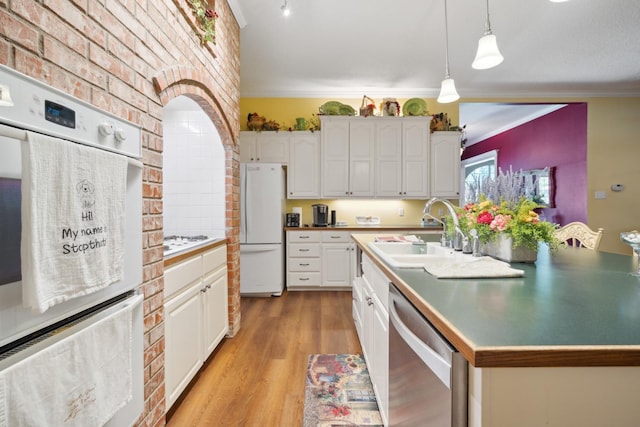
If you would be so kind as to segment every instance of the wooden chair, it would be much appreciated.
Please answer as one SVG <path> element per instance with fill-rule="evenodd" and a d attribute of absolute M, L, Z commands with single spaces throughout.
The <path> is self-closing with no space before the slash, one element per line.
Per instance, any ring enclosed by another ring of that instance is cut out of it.
<path fill-rule="evenodd" d="M 594 231 L 585 224 L 581 222 L 571 222 L 557 229 L 555 233 L 556 237 L 565 245 L 574 246 L 593 250 L 597 250 L 604 230 L 600 228 L 596 231 Z"/>

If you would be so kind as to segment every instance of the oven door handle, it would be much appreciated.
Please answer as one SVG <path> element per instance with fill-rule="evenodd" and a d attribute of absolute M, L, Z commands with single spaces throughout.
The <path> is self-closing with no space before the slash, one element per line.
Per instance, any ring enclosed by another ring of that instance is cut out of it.
<path fill-rule="evenodd" d="M 416 336 L 401 320 L 397 312 L 395 304 L 395 300 L 392 299 L 389 308 L 389 318 L 395 328 L 399 334 L 406 343 L 429 369 L 434 373 L 447 388 L 451 389 L 451 370 L 452 366 L 434 350 Z"/>

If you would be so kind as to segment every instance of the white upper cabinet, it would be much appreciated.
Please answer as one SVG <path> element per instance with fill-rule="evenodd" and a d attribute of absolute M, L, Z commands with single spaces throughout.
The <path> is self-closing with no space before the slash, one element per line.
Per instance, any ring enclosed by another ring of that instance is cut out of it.
<path fill-rule="evenodd" d="M 240 161 L 243 163 L 255 162 L 266 163 L 276 163 L 287 164 L 289 155 L 289 132 L 283 132 L 265 131 L 263 132 L 244 131 L 240 133 Z"/>
<path fill-rule="evenodd" d="M 374 162 L 375 140 L 375 122 L 362 118 L 350 120 L 349 139 L 349 197 L 373 197 L 375 194 L 374 181 Z"/>
<path fill-rule="evenodd" d="M 426 198 L 430 196 L 429 180 L 430 128 L 430 117 L 420 118 L 409 118 L 403 121 L 402 138 L 403 167 L 402 172 L 402 198 Z"/>
<path fill-rule="evenodd" d="M 455 199 L 459 197 L 459 182 L 461 162 L 460 155 L 460 132 L 434 132 L 431 136 L 431 197 L 442 197 Z"/>
<path fill-rule="evenodd" d="M 334 118 L 322 118 L 321 140 L 322 144 L 322 193 L 324 197 L 349 197 L 349 120 Z"/>
<path fill-rule="evenodd" d="M 413 117 L 399 119 L 393 118 L 377 120 L 376 139 L 376 197 L 427 198 L 429 195 L 429 158 L 429 125 L 430 117 Z"/>
<path fill-rule="evenodd" d="M 395 116 L 394 118 L 377 120 L 375 135 L 375 157 L 376 161 L 375 170 L 375 192 L 377 196 L 388 197 L 402 197 L 403 155 L 402 143 L 403 133 L 403 124 Z"/>
<path fill-rule="evenodd" d="M 320 198 L 321 193 L 320 184 L 320 136 L 319 132 L 292 132 L 290 137 L 288 171 L 287 172 L 287 197 L 291 199 L 316 198 Z"/>

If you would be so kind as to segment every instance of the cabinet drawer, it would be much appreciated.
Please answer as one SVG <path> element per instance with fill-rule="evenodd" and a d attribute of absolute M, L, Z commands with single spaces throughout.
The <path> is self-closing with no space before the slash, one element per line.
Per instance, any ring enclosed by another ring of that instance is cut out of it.
<path fill-rule="evenodd" d="M 316 244 L 290 244 L 288 247 L 288 257 L 320 257 L 320 245 Z"/>
<path fill-rule="evenodd" d="M 203 268 L 205 274 L 212 271 L 222 267 L 226 266 L 227 259 L 226 246 L 222 246 L 203 253 Z"/>
<path fill-rule="evenodd" d="M 287 233 L 288 243 L 293 243 L 320 242 L 320 232 L 307 231 L 303 232 L 304 231 L 289 231 Z"/>
<path fill-rule="evenodd" d="M 287 279 L 287 286 L 310 286 L 321 285 L 321 274 L 318 272 L 289 272 Z"/>
<path fill-rule="evenodd" d="M 293 272 L 320 272 L 320 259 L 310 259 L 292 258 L 288 260 L 288 271 Z"/>
<path fill-rule="evenodd" d="M 347 243 L 351 240 L 350 236 L 350 232 L 340 231 L 321 231 L 322 238 L 322 242 L 342 242 Z"/>
<path fill-rule="evenodd" d="M 164 272 L 164 281 L 165 285 L 164 290 L 164 296 L 166 300 L 193 282 L 202 278 L 202 257 L 198 255 L 183 262 L 170 267 Z"/>

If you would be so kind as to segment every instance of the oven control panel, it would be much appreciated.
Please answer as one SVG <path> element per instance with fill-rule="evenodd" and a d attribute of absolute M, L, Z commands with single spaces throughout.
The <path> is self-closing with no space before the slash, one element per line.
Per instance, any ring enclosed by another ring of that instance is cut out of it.
<path fill-rule="evenodd" d="M 0 83 L 4 96 L 11 99 L 0 105 L 0 123 L 47 134 L 115 152 L 139 159 L 141 158 L 141 128 L 117 117 L 92 105 L 5 66 L 0 65 Z"/>

